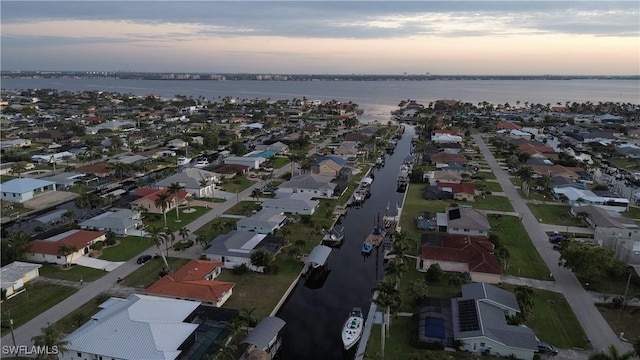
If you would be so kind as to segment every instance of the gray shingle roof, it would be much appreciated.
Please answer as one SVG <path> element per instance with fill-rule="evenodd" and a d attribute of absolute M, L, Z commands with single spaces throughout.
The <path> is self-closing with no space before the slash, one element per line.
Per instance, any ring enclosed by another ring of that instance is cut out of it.
<path fill-rule="evenodd" d="M 266 317 L 242 340 L 241 344 L 250 344 L 256 346 L 257 348 L 265 350 L 273 338 L 277 336 L 279 332 L 285 325 L 285 321 L 277 317 Z"/>
<path fill-rule="evenodd" d="M 452 219 L 451 215 L 451 211 L 455 211 L 455 208 L 451 208 L 447 210 L 448 216 L 448 226 L 455 228 L 477 230 L 486 231 L 490 230 L 490 225 L 486 216 L 486 215 L 479 211 L 470 207 L 461 207 L 456 208 L 460 210 L 460 218 Z"/>
<path fill-rule="evenodd" d="M 462 296 L 465 298 L 482 299 L 486 299 L 510 308 L 516 311 L 520 311 L 517 301 L 514 295 L 507 291 L 485 283 L 473 283 L 469 284 L 462 285 Z"/>
<path fill-rule="evenodd" d="M 204 179 L 210 179 L 218 176 L 218 174 L 208 171 L 196 168 L 189 168 L 180 173 L 170 176 L 156 183 L 158 186 L 165 187 L 169 187 L 173 183 L 180 183 L 183 187 L 191 189 L 200 189 L 200 181 Z"/>
<path fill-rule="evenodd" d="M 308 209 L 312 209 L 318 206 L 319 201 L 315 200 L 296 198 L 278 198 L 276 199 L 271 199 L 265 200 L 262 204 L 262 208 L 282 208 L 296 210 L 301 209 L 305 210 Z"/>
<path fill-rule="evenodd" d="M 253 227 L 272 228 L 277 226 L 284 222 L 286 216 L 282 215 L 282 210 L 267 209 L 263 209 L 249 217 L 244 218 L 240 219 L 237 223 L 238 227 L 243 226 Z"/>
<path fill-rule="evenodd" d="M 22 279 L 27 273 L 35 269 L 42 267 L 42 264 L 35 264 L 24 262 L 16 261 L 11 263 L 0 268 L 0 284 L 3 289 L 14 285 L 17 281 Z"/>
<path fill-rule="evenodd" d="M 136 226 L 137 221 L 132 219 L 135 213 L 131 210 L 127 209 L 120 209 L 116 211 L 108 211 L 104 213 L 80 223 L 80 227 L 111 229 L 128 229 Z"/>
<path fill-rule="evenodd" d="M 220 235 L 211 241 L 209 246 L 205 251 L 206 254 L 224 255 L 228 255 L 236 257 L 240 257 L 249 258 L 251 251 L 268 235 L 251 232 L 233 230 L 226 234 Z"/>
<path fill-rule="evenodd" d="M 335 189 L 336 185 L 335 183 L 331 183 L 332 177 L 328 176 L 321 175 L 315 174 L 306 174 L 297 176 L 283 183 L 278 187 L 282 188 L 305 189 L 315 190 L 326 189 Z"/>

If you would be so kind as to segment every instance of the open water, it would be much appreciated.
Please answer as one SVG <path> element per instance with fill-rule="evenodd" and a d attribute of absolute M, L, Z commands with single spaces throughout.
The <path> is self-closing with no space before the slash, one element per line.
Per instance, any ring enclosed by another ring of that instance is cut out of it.
<path fill-rule="evenodd" d="M 2 78 L 0 85 L 2 89 L 54 89 L 70 91 L 106 91 L 137 95 L 155 94 L 167 98 L 179 95 L 216 99 L 228 96 L 243 99 L 281 99 L 306 98 L 310 100 L 333 100 L 357 103 L 364 112 L 360 120 L 364 122 L 379 121 L 383 123 L 390 119 L 390 112 L 396 109 L 401 100 L 412 99 L 424 104 L 437 100 L 452 99 L 475 104 L 485 101 L 495 104 L 508 103 L 514 106 L 517 101 L 530 103 L 551 104 L 570 102 L 608 102 L 606 101 L 640 104 L 640 80 L 445 80 L 423 81 L 216 81 L 194 80 L 129 80 L 107 79 L 44 79 Z"/>

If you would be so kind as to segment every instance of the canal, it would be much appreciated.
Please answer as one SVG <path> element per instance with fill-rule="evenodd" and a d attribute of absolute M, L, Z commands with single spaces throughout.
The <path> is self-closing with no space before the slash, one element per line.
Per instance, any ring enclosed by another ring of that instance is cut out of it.
<path fill-rule="evenodd" d="M 406 130 L 393 155 L 387 155 L 385 166 L 375 171 L 375 180 L 371 186 L 371 196 L 361 208 L 350 208 L 341 225 L 345 230 L 345 239 L 342 246 L 333 250 L 327 262 L 330 273 L 320 288 L 314 289 L 307 287 L 301 279 L 277 315 L 287 322 L 282 334 L 283 342 L 278 358 L 287 360 L 292 359 L 354 359 L 357 345 L 347 352 L 343 351 L 341 333 L 344 323 L 353 307 L 360 307 L 366 317 L 371 302 L 372 290 L 384 273 L 382 248 L 375 250 L 370 257 L 364 258 L 361 254 L 363 240 L 373 229 L 377 215 L 383 217 L 388 205 L 391 213 L 395 214 L 396 204 L 401 204 L 404 194 L 396 192 L 396 180 L 401 164 L 410 151 L 411 139 L 414 133 L 413 127 L 406 126 Z"/>

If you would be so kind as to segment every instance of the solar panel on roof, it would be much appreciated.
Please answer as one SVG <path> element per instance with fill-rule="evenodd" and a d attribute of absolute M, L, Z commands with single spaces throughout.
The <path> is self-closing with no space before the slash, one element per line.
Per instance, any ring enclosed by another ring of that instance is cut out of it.
<path fill-rule="evenodd" d="M 460 208 L 455 208 L 450 210 L 449 211 L 449 220 L 452 220 L 461 218 Z"/>
<path fill-rule="evenodd" d="M 460 331 L 464 332 L 469 331 L 476 331 L 480 329 L 475 301 L 476 300 L 458 300 L 458 315 L 459 325 Z"/>

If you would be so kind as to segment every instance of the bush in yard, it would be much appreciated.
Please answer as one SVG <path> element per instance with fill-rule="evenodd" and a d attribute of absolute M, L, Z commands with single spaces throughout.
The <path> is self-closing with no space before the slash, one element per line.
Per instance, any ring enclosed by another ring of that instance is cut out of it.
<path fill-rule="evenodd" d="M 265 274 L 271 274 L 275 275 L 278 274 L 279 270 L 279 266 L 276 264 L 270 264 L 272 265 L 265 266 L 264 271 Z"/>
<path fill-rule="evenodd" d="M 617 296 L 612 299 L 612 304 L 614 309 L 620 309 L 622 306 L 624 302 L 624 297 L 620 296 Z"/>
<path fill-rule="evenodd" d="M 99 305 L 103 303 L 111 297 L 111 296 L 109 293 L 105 292 L 100 292 L 95 298 L 95 302 L 98 306 Z"/>
<path fill-rule="evenodd" d="M 190 240 L 187 241 L 182 241 L 174 245 L 173 248 L 174 250 L 179 251 L 186 249 L 194 245 L 194 241 Z"/>
<path fill-rule="evenodd" d="M 260 248 L 252 252 L 250 256 L 251 264 L 257 267 L 265 267 L 269 265 L 273 260 L 273 255 L 268 251 L 262 248 Z"/>
<path fill-rule="evenodd" d="M 240 265 L 235 265 L 232 269 L 232 274 L 237 275 L 241 275 L 246 274 L 249 270 L 246 264 L 238 264 Z"/>
<path fill-rule="evenodd" d="M 443 275 L 443 271 L 438 263 L 433 263 L 428 269 L 426 273 L 426 277 L 427 281 L 434 283 L 436 283 L 440 281 Z"/>
<path fill-rule="evenodd" d="M 105 236 L 106 236 L 105 244 L 109 246 L 112 246 L 116 244 L 116 239 L 117 235 L 114 232 L 110 231 L 111 232 L 107 232 Z"/>
<path fill-rule="evenodd" d="M 104 246 L 104 242 L 102 241 L 98 241 L 96 242 L 90 246 L 90 249 L 100 251 Z"/>

